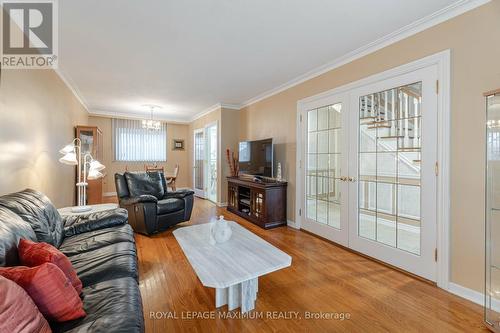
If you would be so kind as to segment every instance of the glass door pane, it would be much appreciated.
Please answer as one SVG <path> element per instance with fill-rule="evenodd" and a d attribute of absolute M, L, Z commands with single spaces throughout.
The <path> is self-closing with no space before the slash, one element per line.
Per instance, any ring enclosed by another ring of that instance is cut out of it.
<path fill-rule="evenodd" d="M 358 236 L 419 255 L 421 250 L 420 229 L 421 131 L 422 81 L 362 96 L 359 101 L 359 142 L 358 165 L 359 172 L 358 193 Z"/>
<path fill-rule="evenodd" d="M 194 181 L 195 193 L 200 196 L 204 197 L 204 171 L 205 149 L 204 130 L 194 132 Z"/>
<path fill-rule="evenodd" d="M 341 194 L 340 185 L 342 170 L 341 171 L 342 155 L 342 103 L 338 103 L 307 111 L 306 177 L 306 217 L 316 223 L 323 224 L 340 230 L 341 204 Z"/>

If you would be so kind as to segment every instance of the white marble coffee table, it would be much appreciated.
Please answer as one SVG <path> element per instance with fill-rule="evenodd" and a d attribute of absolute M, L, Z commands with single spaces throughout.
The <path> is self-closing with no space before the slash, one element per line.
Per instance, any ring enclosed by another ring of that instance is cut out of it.
<path fill-rule="evenodd" d="M 241 307 L 241 313 L 254 309 L 258 288 L 258 277 L 292 265 L 290 256 L 234 222 L 229 222 L 232 229 L 232 238 L 224 243 L 211 245 L 209 241 L 210 223 L 185 227 L 177 229 L 173 233 L 201 282 L 204 286 L 216 289 L 215 308 L 228 304 L 228 311 Z"/>

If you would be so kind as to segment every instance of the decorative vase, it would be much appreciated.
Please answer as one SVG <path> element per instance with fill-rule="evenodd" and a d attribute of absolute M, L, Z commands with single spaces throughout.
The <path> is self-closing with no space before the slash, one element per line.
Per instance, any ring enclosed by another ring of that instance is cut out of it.
<path fill-rule="evenodd" d="M 239 159 L 236 153 L 234 152 L 231 153 L 231 151 L 228 147 L 226 150 L 226 157 L 229 169 L 230 175 L 232 177 L 237 177 L 239 173 Z"/>
<path fill-rule="evenodd" d="M 221 243 L 225 242 L 230 239 L 230 238 L 232 234 L 232 230 L 228 221 L 224 219 L 225 218 L 221 215 L 218 220 L 217 220 L 213 223 L 212 223 L 210 231 L 210 242 L 213 246 L 217 243 Z"/>

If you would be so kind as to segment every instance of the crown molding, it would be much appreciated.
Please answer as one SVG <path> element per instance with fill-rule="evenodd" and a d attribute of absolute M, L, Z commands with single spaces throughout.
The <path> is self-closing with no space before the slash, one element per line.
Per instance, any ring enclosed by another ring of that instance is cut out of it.
<path fill-rule="evenodd" d="M 119 111 L 100 110 L 96 109 L 89 109 L 89 116 L 95 116 L 109 118 L 129 119 L 140 120 L 147 119 L 148 115 L 143 113 L 139 113 Z M 191 121 L 180 118 L 174 118 L 158 116 L 155 116 L 155 120 L 163 121 L 164 122 L 174 124 L 189 124 Z"/>
<path fill-rule="evenodd" d="M 63 72 L 63 70 L 59 67 L 53 70 L 55 71 L 55 72 L 65 84 L 70 91 L 72 92 L 75 97 L 80 103 L 87 111 L 89 113 L 90 113 L 89 109 L 88 104 L 85 100 L 74 82 L 69 76 L 68 74 Z"/>
<path fill-rule="evenodd" d="M 492 0 L 460 0 L 444 8 L 418 20 L 359 48 L 344 55 L 332 61 L 303 74 L 287 82 L 247 100 L 240 105 L 240 109 L 263 100 L 325 73 L 351 62 L 418 33 L 485 4 Z"/>
<path fill-rule="evenodd" d="M 219 103 L 220 107 L 225 109 L 236 110 L 240 110 L 241 108 L 241 104 L 231 104 L 223 103 Z"/>
<path fill-rule="evenodd" d="M 189 121 L 191 122 L 196 120 L 210 113 L 218 110 L 223 108 L 226 109 L 235 110 L 239 110 L 243 107 L 239 104 L 218 103 L 217 103 L 198 113 L 191 117 Z"/>
<path fill-rule="evenodd" d="M 196 114 L 190 118 L 190 122 L 194 121 L 204 116 L 221 108 L 222 103 L 217 103 L 202 111 Z"/>

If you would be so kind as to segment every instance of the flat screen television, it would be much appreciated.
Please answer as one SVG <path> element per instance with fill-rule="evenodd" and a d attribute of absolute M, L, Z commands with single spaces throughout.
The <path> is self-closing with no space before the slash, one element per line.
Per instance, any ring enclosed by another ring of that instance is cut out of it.
<path fill-rule="evenodd" d="M 269 139 L 250 141 L 244 141 L 239 143 L 239 169 L 241 174 L 245 174 L 257 176 L 273 177 L 273 143 L 271 138 Z"/>

